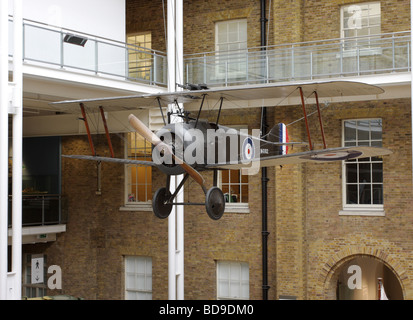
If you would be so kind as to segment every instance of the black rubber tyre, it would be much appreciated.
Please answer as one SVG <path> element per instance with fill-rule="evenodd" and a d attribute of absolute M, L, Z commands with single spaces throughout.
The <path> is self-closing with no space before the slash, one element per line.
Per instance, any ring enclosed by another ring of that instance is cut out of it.
<path fill-rule="evenodd" d="M 205 204 L 207 213 L 210 218 L 214 220 L 219 220 L 223 215 L 225 208 L 225 201 L 223 193 L 221 189 L 215 186 L 214 186 L 207 191 Z"/>
<path fill-rule="evenodd" d="M 164 187 L 157 189 L 153 197 L 152 204 L 152 205 L 155 216 L 156 216 L 161 219 L 164 219 L 168 217 L 172 209 L 172 204 L 165 203 L 169 198 L 171 195 L 169 191 Z"/>

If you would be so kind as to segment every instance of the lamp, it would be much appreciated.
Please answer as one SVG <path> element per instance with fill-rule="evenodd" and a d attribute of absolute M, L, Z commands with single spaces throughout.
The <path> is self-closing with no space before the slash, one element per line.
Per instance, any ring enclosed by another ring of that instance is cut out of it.
<path fill-rule="evenodd" d="M 64 42 L 72 44 L 77 45 L 84 47 L 88 39 L 87 38 L 76 35 L 70 34 L 66 34 L 64 38 Z"/>

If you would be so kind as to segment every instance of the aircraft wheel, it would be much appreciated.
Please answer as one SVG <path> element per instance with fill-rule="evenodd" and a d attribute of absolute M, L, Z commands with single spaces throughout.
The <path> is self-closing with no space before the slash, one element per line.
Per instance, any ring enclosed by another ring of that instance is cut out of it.
<path fill-rule="evenodd" d="M 164 219 L 168 217 L 172 209 L 172 204 L 166 203 L 165 203 L 169 198 L 171 195 L 169 191 L 164 187 L 162 187 L 157 190 L 153 196 L 152 205 L 155 216 L 156 216 L 161 219 Z"/>
<path fill-rule="evenodd" d="M 222 216 L 224 212 L 225 208 L 225 201 L 223 193 L 221 189 L 215 186 L 214 186 L 207 191 L 205 204 L 207 213 L 210 218 L 214 220 L 219 220 Z"/>

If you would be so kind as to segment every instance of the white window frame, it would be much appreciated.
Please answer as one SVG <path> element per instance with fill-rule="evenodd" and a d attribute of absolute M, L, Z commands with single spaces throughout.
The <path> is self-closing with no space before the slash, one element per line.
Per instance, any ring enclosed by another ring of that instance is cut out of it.
<path fill-rule="evenodd" d="M 151 49 L 152 45 L 152 36 L 151 32 L 140 32 L 142 33 L 127 34 L 128 52 L 128 73 L 130 78 L 136 79 L 151 80 L 152 58 L 152 53 Z M 142 37 L 142 40 L 138 39 Z"/>
<path fill-rule="evenodd" d="M 363 2 L 340 6 L 340 22 L 341 38 L 343 39 L 344 43 L 345 56 L 357 55 L 357 49 L 354 48 L 361 44 L 362 44 L 362 50 L 359 50 L 358 55 L 365 55 L 380 54 L 381 50 L 374 48 L 374 41 L 381 32 L 381 6 L 379 1 L 372 2 Z M 369 12 L 371 6 L 378 6 L 379 14 L 380 15 L 379 22 L 375 24 L 371 22 L 374 16 L 370 16 Z M 359 7 L 361 11 L 356 13 L 345 21 L 345 11 L 355 7 Z M 346 36 L 346 30 L 355 30 L 355 36 Z M 371 33 L 371 29 L 380 27 L 380 32 L 376 33 Z M 353 38 L 363 36 L 363 32 L 366 37 L 359 40 Z M 353 28 L 348 27 L 349 23 L 353 24 Z"/>
<path fill-rule="evenodd" d="M 231 299 L 248 300 L 249 298 L 249 265 L 247 262 L 229 261 L 216 261 L 217 273 L 217 299 L 220 300 L 233 300 Z M 243 292 L 242 288 L 247 289 L 247 293 Z M 222 287 L 225 285 L 227 288 Z"/>
<path fill-rule="evenodd" d="M 363 159 L 361 160 L 357 159 L 348 161 L 342 161 L 342 196 L 343 210 L 339 211 L 339 215 L 352 215 L 375 216 L 385 216 L 384 208 L 384 204 L 347 204 L 347 189 L 346 164 L 351 163 L 364 163 L 368 164 L 377 163 L 383 163 L 383 160 L 379 161 L 375 161 L 370 158 L 367 160 Z M 345 132 L 345 123 L 352 121 L 371 121 L 380 120 L 383 124 L 382 119 L 378 118 L 364 118 L 362 119 L 347 119 L 342 121 L 342 146 L 367 146 L 365 145 L 374 146 L 381 146 L 382 142 L 382 138 L 380 139 L 372 139 L 371 134 L 371 130 L 369 130 L 369 140 L 357 141 L 358 137 L 356 135 L 356 140 L 346 141 Z M 382 187 L 382 193 L 384 188 L 384 181 L 381 183 Z M 369 184 L 373 185 L 372 180 Z M 357 181 L 357 185 L 361 184 Z M 383 129 L 381 132 L 383 133 Z"/>
<path fill-rule="evenodd" d="M 223 212 L 232 213 L 250 213 L 249 204 L 249 202 L 226 202 L 225 205 L 225 211 Z M 241 192 L 243 184 L 244 185 L 246 185 L 248 189 L 248 200 L 250 199 L 249 184 L 249 182 L 245 183 L 242 182 L 242 179 L 241 174 L 242 170 L 240 170 L 234 169 L 229 171 L 239 171 L 240 177 L 240 182 L 238 183 L 240 190 L 240 194 Z M 218 170 L 217 181 L 217 186 L 222 189 L 222 174 L 221 170 Z M 243 125 L 235 125 L 231 126 L 227 126 L 238 131 L 242 129 L 247 130 L 249 126 Z"/>
<path fill-rule="evenodd" d="M 127 164 L 124 166 L 125 178 L 124 185 L 125 189 L 124 193 L 124 206 L 120 207 L 119 211 L 152 211 L 152 194 L 145 194 L 146 201 L 130 201 L 130 197 L 134 196 L 137 200 L 139 195 L 133 195 L 129 192 L 130 190 L 130 184 L 131 177 L 129 176 L 130 172 L 130 167 L 139 167 L 139 165 Z M 136 137 L 141 137 L 135 132 L 131 132 L 129 133 L 125 133 L 125 146 L 124 150 L 126 160 L 128 157 L 128 153 L 129 143 L 128 134 L 135 134 Z M 145 168 L 145 175 L 147 170 L 152 170 L 152 168 L 147 166 L 141 166 Z M 152 184 L 153 177 L 148 183 Z M 146 160 L 151 161 L 151 157 Z M 144 191 L 147 192 L 147 190 Z"/>
<path fill-rule="evenodd" d="M 152 258 L 144 256 L 125 256 L 125 263 L 124 267 L 125 275 L 124 279 L 125 283 L 125 300 L 152 300 Z M 129 295 L 141 295 L 143 299 L 132 299 Z"/>
<path fill-rule="evenodd" d="M 235 19 L 231 20 L 220 21 L 215 23 L 215 49 L 217 53 L 216 70 L 216 74 L 219 79 L 223 78 L 228 79 L 244 78 L 247 74 L 247 56 L 248 52 L 247 45 L 247 19 Z M 223 42 L 219 40 L 219 29 L 224 25 L 228 30 L 230 24 L 237 24 L 237 40 L 233 41 L 228 41 L 229 33 L 227 37 L 227 41 Z M 242 38 L 241 34 L 243 26 L 245 27 L 245 39 Z M 224 49 L 221 47 L 223 46 L 227 47 Z"/>

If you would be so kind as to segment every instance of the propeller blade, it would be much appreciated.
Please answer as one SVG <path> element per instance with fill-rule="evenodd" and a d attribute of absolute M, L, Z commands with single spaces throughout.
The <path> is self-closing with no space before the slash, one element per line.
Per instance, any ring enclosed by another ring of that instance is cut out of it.
<path fill-rule="evenodd" d="M 156 146 L 162 142 L 159 137 L 155 134 L 141 121 L 135 116 L 131 113 L 129 116 L 129 121 L 132 126 L 138 133 L 152 144 Z"/>
<path fill-rule="evenodd" d="M 175 156 L 170 146 L 162 142 L 158 136 L 154 133 L 141 121 L 137 117 L 130 113 L 129 117 L 129 121 L 133 128 L 143 137 L 156 147 L 168 152 L 171 154 L 177 164 L 178 164 L 204 189 L 204 185 L 205 181 L 201 174 L 196 170 L 186 163 L 181 159 Z"/>

